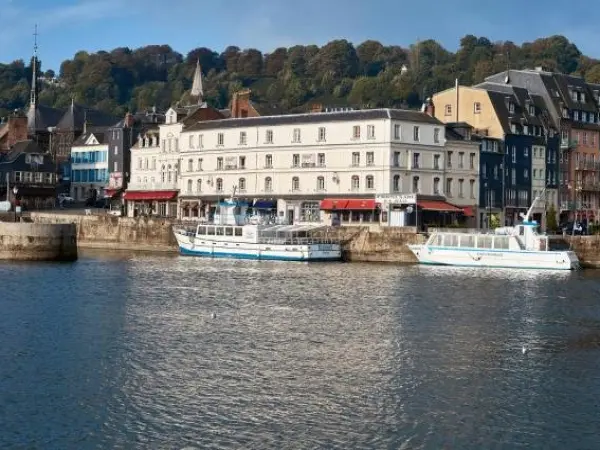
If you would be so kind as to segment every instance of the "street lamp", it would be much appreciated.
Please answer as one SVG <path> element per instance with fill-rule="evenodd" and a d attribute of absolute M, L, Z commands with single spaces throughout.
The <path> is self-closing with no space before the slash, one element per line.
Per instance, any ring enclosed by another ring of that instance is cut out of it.
<path fill-rule="evenodd" d="M 18 190 L 17 186 L 14 186 L 13 188 L 14 200 L 14 221 L 17 222 L 17 198 Z"/>

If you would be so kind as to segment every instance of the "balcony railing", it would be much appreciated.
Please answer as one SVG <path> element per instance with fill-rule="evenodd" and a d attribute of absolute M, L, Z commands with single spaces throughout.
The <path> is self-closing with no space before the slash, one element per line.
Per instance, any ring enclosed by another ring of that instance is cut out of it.
<path fill-rule="evenodd" d="M 600 171 L 600 163 L 596 162 L 595 163 L 591 162 L 579 162 L 575 164 L 575 170 L 599 171 Z"/>

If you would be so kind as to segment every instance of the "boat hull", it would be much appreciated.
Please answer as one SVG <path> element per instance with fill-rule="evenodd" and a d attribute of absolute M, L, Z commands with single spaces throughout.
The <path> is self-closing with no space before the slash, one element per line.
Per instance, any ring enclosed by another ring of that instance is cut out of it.
<path fill-rule="evenodd" d="M 320 243 L 300 245 L 261 244 L 237 242 L 208 241 L 204 239 L 197 243 L 195 238 L 176 234 L 180 253 L 185 256 L 191 256 L 213 258 L 221 258 L 251 260 L 311 262 L 324 261 L 338 261 L 342 260 L 341 248 L 339 244 L 324 244 Z"/>
<path fill-rule="evenodd" d="M 410 245 L 409 247 L 420 264 L 470 267 L 497 268 L 537 269 L 554 270 L 574 270 L 579 268 L 579 262 L 575 253 L 571 251 L 510 251 L 486 249 L 464 249 L 437 247 L 422 245 Z"/>

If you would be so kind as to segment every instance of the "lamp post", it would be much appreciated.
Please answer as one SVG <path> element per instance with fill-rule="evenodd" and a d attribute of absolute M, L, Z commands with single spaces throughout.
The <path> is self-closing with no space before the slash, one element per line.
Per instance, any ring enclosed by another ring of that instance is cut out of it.
<path fill-rule="evenodd" d="M 17 222 L 17 198 L 18 190 L 17 186 L 14 186 L 13 188 L 14 200 L 14 221 Z"/>

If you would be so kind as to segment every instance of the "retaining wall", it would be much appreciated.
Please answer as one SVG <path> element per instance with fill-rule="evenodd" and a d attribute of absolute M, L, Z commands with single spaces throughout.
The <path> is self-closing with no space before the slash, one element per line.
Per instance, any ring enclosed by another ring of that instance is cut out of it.
<path fill-rule="evenodd" d="M 17 222 L 16 223 L 0 222 L 0 260 L 43 261 L 73 261 L 77 259 L 77 250 L 76 227 L 72 224 L 48 224 Z"/>

